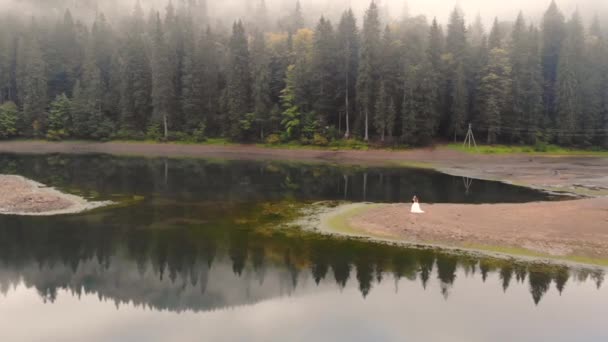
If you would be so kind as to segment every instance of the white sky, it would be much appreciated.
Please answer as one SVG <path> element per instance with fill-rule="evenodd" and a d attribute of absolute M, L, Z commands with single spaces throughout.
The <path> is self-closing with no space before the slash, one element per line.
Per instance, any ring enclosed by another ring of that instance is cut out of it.
<path fill-rule="evenodd" d="M 472 22 L 479 13 L 488 26 L 497 15 L 501 21 L 509 21 L 514 20 L 520 10 L 523 10 L 526 17 L 533 20 L 539 19 L 550 3 L 550 0 L 376 0 L 376 2 L 388 6 L 390 16 L 397 18 L 403 13 L 404 3 L 408 3 L 409 11 L 412 15 L 424 15 L 431 20 L 434 16 L 442 23 L 446 22 L 454 6 L 459 5 L 466 14 L 467 22 Z M 361 16 L 372 0 L 300 0 L 304 11 L 314 17 L 319 16 L 324 13 L 338 13 L 347 7 L 351 6 L 357 15 Z M 216 18 L 219 16 L 228 21 L 247 15 L 262 0 L 207 0 L 209 8 Z M 596 14 L 608 18 L 608 0 L 557 0 L 558 6 L 567 17 L 578 7 L 584 17 L 589 18 Z M 135 0 L 99 0 L 100 8 L 108 11 L 128 13 L 132 10 Z M 10 9 L 25 13 L 30 12 L 23 7 L 24 2 L 45 4 L 49 0 L 0 0 L 0 9 Z M 270 11 L 274 13 L 284 13 L 294 8 L 296 0 L 265 0 Z M 160 9 L 164 9 L 169 0 L 140 0 L 144 5 L 151 4 Z M 78 0 L 63 0 L 67 3 L 78 3 Z M 184 0 L 172 0 L 175 5 Z M 35 6 L 39 11 L 41 6 Z"/>

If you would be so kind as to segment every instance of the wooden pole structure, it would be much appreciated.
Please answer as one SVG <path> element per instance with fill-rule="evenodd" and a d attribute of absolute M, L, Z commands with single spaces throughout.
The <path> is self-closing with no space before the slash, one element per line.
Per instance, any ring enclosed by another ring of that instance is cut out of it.
<path fill-rule="evenodd" d="M 472 124 L 469 123 L 468 131 L 464 141 L 463 147 L 467 148 L 467 145 L 469 149 L 473 147 L 474 146 L 476 150 L 477 148 L 476 142 L 472 128 Z"/>

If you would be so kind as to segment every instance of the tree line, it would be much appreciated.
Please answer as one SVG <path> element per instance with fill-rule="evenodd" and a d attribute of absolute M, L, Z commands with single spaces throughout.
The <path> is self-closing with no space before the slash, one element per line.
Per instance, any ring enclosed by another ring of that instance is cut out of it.
<path fill-rule="evenodd" d="M 323 145 L 339 139 L 373 141 L 384 144 L 428 145 L 437 140 L 461 140 L 472 123 L 477 139 L 485 143 L 532 144 L 556 143 L 565 146 L 608 147 L 608 42 L 597 18 L 586 26 L 578 12 L 567 19 L 553 0 L 539 25 L 526 20 L 522 13 L 513 21 L 495 21 L 487 33 L 479 17 L 468 25 L 460 9 L 454 9 L 446 27 L 420 16 L 404 16 L 397 20 L 389 20 L 372 0 L 361 25 L 352 10 L 346 9 L 337 24 L 323 17 L 314 22 L 296 0 L 292 13 L 274 23 L 263 0 L 249 16 L 227 28 L 214 22 L 198 1 L 169 3 L 162 13 L 153 10 L 146 16 L 139 3 L 129 17 L 108 19 L 99 13 L 91 24 L 74 19 L 68 9 L 60 19 L 4 17 L 0 22 L 0 138 L 43 137 L 50 139 L 139 139 L 203 141 L 208 137 L 224 137 L 234 141 L 275 143 L 296 141 L 301 143 Z"/>

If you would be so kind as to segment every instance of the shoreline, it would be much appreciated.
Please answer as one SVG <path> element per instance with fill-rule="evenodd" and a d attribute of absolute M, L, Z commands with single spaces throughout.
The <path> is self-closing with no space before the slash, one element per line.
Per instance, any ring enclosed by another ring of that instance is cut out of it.
<path fill-rule="evenodd" d="M 495 220 L 501 213 L 510 212 L 515 208 L 521 209 L 521 204 L 464 205 L 442 204 L 423 205 L 424 215 L 409 214 L 409 204 L 386 204 L 358 203 L 344 204 L 335 208 L 324 210 L 317 214 L 318 231 L 325 234 L 336 235 L 354 238 L 364 238 L 380 242 L 429 247 L 436 247 L 461 251 L 554 262 L 563 262 L 608 267 L 608 198 L 554 202 L 537 202 L 529 204 L 530 207 L 526 214 L 521 212 L 507 219 Z M 592 225 L 572 226 L 573 218 L 569 215 L 574 211 L 581 211 L 581 215 L 591 215 Z M 535 220 L 539 215 L 537 210 L 546 210 L 540 220 Z"/>
<path fill-rule="evenodd" d="M 0 215 L 27 216 L 53 216 L 71 214 L 76 214 L 113 204 L 107 201 L 98 201 L 92 202 L 78 196 L 61 192 L 56 189 L 23 177 L 16 175 L 4 175 L 0 174 L 0 191 L 3 195 L 0 199 Z"/>
<path fill-rule="evenodd" d="M 522 154 L 502 155 L 474 154 L 458 151 L 445 146 L 441 147 L 394 151 L 384 150 L 369 150 L 365 151 L 347 150 L 330 150 L 265 148 L 253 145 L 194 145 L 127 142 L 57 142 L 35 141 L 0 141 L 0 153 L 35 154 L 104 154 L 133 157 L 176 158 L 201 158 L 231 160 L 285 161 L 334 163 L 341 165 L 353 165 L 424 168 L 460 177 L 503 182 L 509 184 L 528 187 L 549 192 L 566 193 L 589 197 L 608 196 L 608 158 L 599 156 L 584 156 L 530 155 Z"/>

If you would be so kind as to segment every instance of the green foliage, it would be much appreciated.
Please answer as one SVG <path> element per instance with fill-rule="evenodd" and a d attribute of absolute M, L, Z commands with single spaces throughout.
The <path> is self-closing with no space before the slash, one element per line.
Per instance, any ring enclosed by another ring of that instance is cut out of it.
<path fill-rule="evenodd" d="M 153 123 L 148 126 L 146 133 L 146 136 L 145 136 L 147 140 L 160 141 L 162 141 L 163 137 L 163 135 L 161 132 L 161 125 L 158 123 Z"/>
<path fill-rule="evenodd" d="M 203 123 L 200 123 L 198 127 L 193 131 L 192 135 L 193 141 L 199 143 L 204 142 L 207 140 L 206 131 L 206 125 L 203 121 Z"/>
<path fill-rule="evenodd" d="M 69 130 L 71 125 L 72 105 L 71 100 L 64 94 L 57 96 L 55 100 L 51 104 L 48 120 L 48 124 L 47 139 L 52 140 L 62 140 L 70 136 Z"/>
<path fill-rule="evenodd" d="M 12 102 L 7 102 L 0 105 L 0 139 L 4 139 L 11 138 L 17 136 L 18 132 L 17 126 L 18 122 L 18 115 L 19 115 L 17 106 Z"/>
<path fill-rule="evenodd" d="M 266 137 L 265 142 L 266 144 L 271 145 L 277 145 L 281 143 L 281 137 L 277 134 L 270 134 L 270 135 Z"/>
<path fill-rule="evenodd" d="M 20 113 L 0 116 L 0 138 L 46 136 L 50 139 L 166 139 L 194 141 L 224 137 L 236 142 L 263 142 L 270 133 L 292 143 L 315 144 L 315 134 L 333 139 L 358 137 L 365 141 L 390 140 L 393 133 L 410 146 L 431 144 L 434 140 L 462 139 L 470 122 L 477 136 L 486 142 L 535 145 L 554 144 L 592 148 L 608 145 L 608 43 L 600 19 L 586 24 L 576 12 L 568 21 L 553 1 L 539 26 L 525 22 L 523 13 L 510 25 L 504 25 L 512 18 L 497 18 L 490 32 L 485 31 L 481 19 L 468 24 L 461 10 L 454 9 L 446 26 L 420 17 L 408 17 L 385 26 L 377 3 L 371 2 L 359 27 L 353 11 L 345 10 L 336 26 L 327 18 L 305 18 L 299 6 L 272 31 L 271 13 L 263 6 L 251 16 L 233 24 L 232 33 L 215 24 L 215 17 L 202 19 L 193 12 L 189 1 L 185 1 L 177 8 L 169 4 L 162 19 L 155 8 L 147 20 L 140 5 L 124 20 L 108 20 L 98 13 L 89 27 L 83 18 L 73 18 L 69 11 L 58 19 L 0 21 L 0 103 L 13 102 Z M 52 102 L 63 93 L 71 102 L 70 118 L 52 111 Z M 306 27 L 316 19 L 315 27 Z"/>
<path fill-rule="evenodd" d="M 318 133 L 315 133 L 313 138 L 313 142 L 312 144 L 316 146 L 328 146 L 329 144 L 329 143 L 328 139 L 324 136 Z"/>
<path fill-rule="evenodd" d="M 295 89 L 296 91 L 295 69 L 295 65 L 290 65 L 287 71 L 286 82 L 286 86 L 281 93 L 281 100 L 282 104 L 285 109 L 282 114 L 281 124 L 283 127 L 286 140 L 290 140 L 298 137 L 300 133 L 301 119 L 300 107 L 295 104 L 296 98 Z"/>

